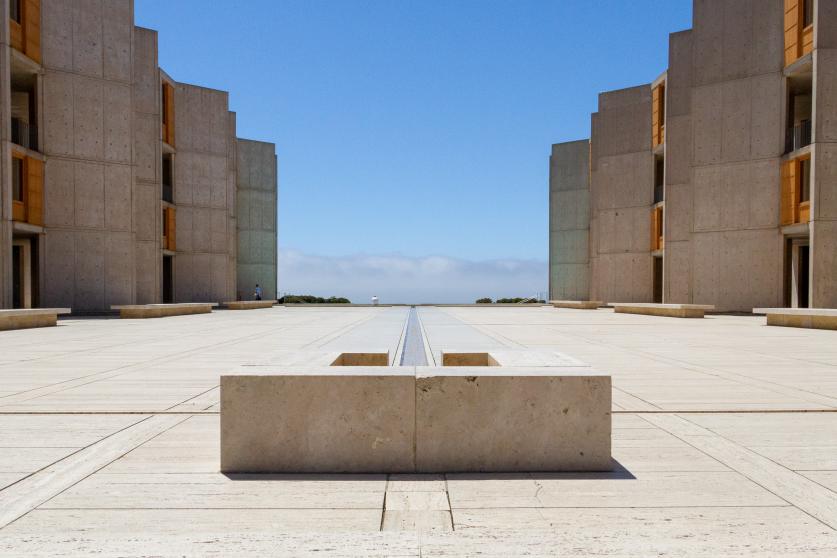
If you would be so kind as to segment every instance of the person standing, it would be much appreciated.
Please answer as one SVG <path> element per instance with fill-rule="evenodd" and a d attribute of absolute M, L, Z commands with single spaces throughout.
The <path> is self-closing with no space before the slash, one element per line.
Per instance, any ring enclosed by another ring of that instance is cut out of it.
<path fill-rule="evenodd" d="M 372 304 L 373 306 L 377 306 L 379 302 L 379 300 L 377 296 L 373 296 L 371 300 L 372 300 Z"/>
<path fill-rule="evenodd" d="M 255 290 L 254 294 L 255 300 L 259 301 L 262 300 L 262 288 L 261 288 L 258 283 L 255 288 Z"/>

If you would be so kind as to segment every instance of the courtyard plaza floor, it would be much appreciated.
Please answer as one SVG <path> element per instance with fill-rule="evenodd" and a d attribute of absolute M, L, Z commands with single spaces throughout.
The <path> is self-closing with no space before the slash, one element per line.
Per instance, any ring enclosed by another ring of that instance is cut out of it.
<path fill-rule="evenodd" d="M 764 326 L 764 317 L 715 315 L 693 320 L 544 307 L 526 308 L 420 307 L 417 316 L 434 361 L 445 351 L 560 351 L 613 376 L 613 458 L 618 462 L 613 473 L 397 475 L 224 475 L 219 473 L 219 375 L 244 364 L 321 364 L 337 351 L 401 350 L 409 308 L 278 308 L 143 320 L 62 318 L 58 327 L 0 332 L 0 554 L 16 556 L 171 556 L 176 555 L 481 556 L 837 556 L 837 332 Z"/>

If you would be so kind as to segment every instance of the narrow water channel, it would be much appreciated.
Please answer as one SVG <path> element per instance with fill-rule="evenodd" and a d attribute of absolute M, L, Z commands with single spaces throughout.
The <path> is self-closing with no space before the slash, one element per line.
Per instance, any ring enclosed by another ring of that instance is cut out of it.
<path fill-rule="evenodd" d="M 421 328 L 416 307 L 411 307 L 405 336 L 403 351 L 400 364 L 402 366 L 428 366 L 427 362 Z"/>

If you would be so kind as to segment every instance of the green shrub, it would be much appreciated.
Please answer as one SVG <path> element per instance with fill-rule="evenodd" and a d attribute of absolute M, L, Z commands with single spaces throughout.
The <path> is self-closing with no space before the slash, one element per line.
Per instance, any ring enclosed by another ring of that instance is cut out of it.
<path fill-rule="evenodd" d="M 480 298 L 475 301 L 476 304 L 489 304 L 493 303 L 493 300 L 490 298 Z"/>
<path fill-rule="evenodd" d="M 351 304 L 350 300 L 344 297 L 334 297 L 334 296 L 327 298 L 318 297 L 310 295 L 286 295 L 277 300 L 279 304 L 289 303 L 318 304 Z"/>

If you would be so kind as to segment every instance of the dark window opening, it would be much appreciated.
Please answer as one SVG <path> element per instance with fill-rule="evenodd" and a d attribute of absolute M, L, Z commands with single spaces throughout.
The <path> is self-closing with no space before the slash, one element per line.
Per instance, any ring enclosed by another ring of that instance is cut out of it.
<path fill-rule="evenodd" d="M 803 28 L 813 24 L 813 0 L 804 0 L 802 8 L 803 8 Z"/>
<path fill-rule="evenodd" d="M 174 203 L 173 194 L 173 188 L 174 184 L 173 177 L 173 159 L 171 154 L 164 154 L 162 161 L 162 199 L 167 202 Z"/>
<path fill-rule="evenodd" d="M 22 23 L 21 12 L 21 4 L 22 0 L 10 0 L 9 6 L 10 10 L 9 18 L 19 24 Z"/>
<path fill-rule="evenodd" d="M 664 159 L 660 158 L 655 161 L 654 182 L 654 203 L 658 203 L 664 201 Z"/>
<path fill-rule="evenodd" d="M 798 247 L 798 263 L 799 267 L 798 274 L 798 307 L 807 309 L 809 297 L 808 293 L 809 279 L 809 245 L 802 245 Z"/>
<path fill-rule="evenodd" d="M 12 249 L 13 272 L 12 291 L 12 308 L 21 308 L 23 304 L 23 251 L 21 246 L 13 244 Z"/>
<path fill-rule="evenodd" d="M 163 256 L 163 303 L 174 303 L 173 292 L 173 257 L 169 256 Z"/>
<path fill-rule="evenodd" d="M 16 157 L 12 157 L 12 197 L 14 201 L 24 202 L 24 163 L 23 159 Z"/>
<path fill-rule="evenodd" d="M 799 202 L 805 202 L 810 200 L 810 159 L 805 159 L 801 161 L 799 166 L 800 170 L 800 186 L 799 190 L 800 194 Z"/>
<path fill-rule="evenodd" d="M 663 297 L 663 257 L 654 257 L 653 281 L 653 303 L 662 303 Z"/>

